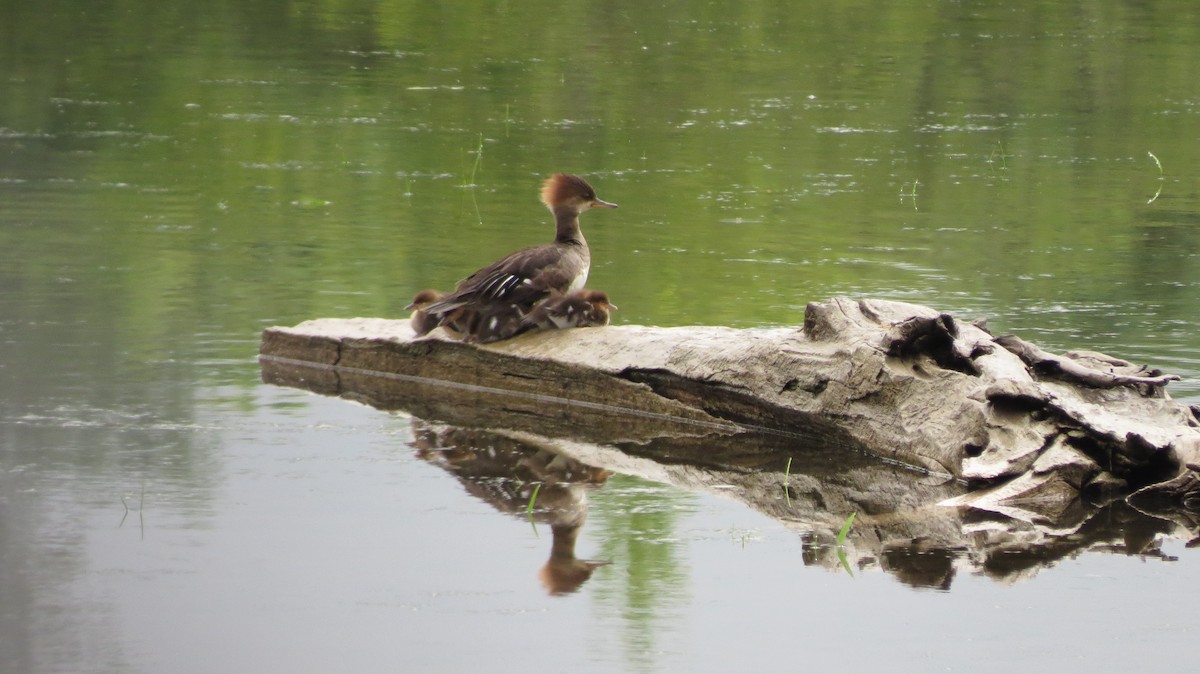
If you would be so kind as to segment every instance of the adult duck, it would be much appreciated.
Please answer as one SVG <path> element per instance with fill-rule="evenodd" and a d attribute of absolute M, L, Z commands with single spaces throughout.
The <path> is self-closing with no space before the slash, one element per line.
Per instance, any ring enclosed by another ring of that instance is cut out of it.
<path fill-rule="evenodd" d="M 437 319 L 440 325 L 453 324 L 462 325 L 464 316 L 472 315 L 500 320 L 519 319 L 533 309 L 534 305 L 554 292 L 566 294 L 582 288 L 586 282 L 590 268 L 590 252 L 579 223 L 580 214 L 593 208 L 617 208 L 616 204 L 599 199 L 591 185 L 578 176 L 556 172 L 542 185 L 541 200 L 554 215 L 556 234 L 553 243 L 521 249 L 477 271 L 458 283 L 455 290 L 425 308 L 426 314 Z"/>

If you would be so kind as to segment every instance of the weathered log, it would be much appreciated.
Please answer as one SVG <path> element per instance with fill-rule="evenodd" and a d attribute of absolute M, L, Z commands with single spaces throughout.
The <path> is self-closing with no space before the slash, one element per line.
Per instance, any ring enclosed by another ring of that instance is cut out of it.
<path fill-rule="evenodd" d="M 446 400 L 431 391 L 455 392 L 443 405 L 501 409 L 496 426 L 526 425 L 547 435 L 610 443 L 755 430 L 859 449 L 884 458 L 968 482 L 977 489 L 947 502 L 1032 518 L 1067 510 L 1080 495 L 1104 499 L 1151 485 L 1177 505 L 1195 504 L 1198 481 L 1186 479 L 1200 463 L 1200 425 L 1193 410 L 1170 399 L 1163 388 L 1170 375 L 1126 371 L 1121 361 L 1098 355 L 1052 356 L 1024 342 L 994 339 L 984 328 L 922 306 L 888 301 L 837 299 L 808 305 L 803 329 L 658 328 L 627 326 L 539 332 L 487 346 L 474 346 L 432 336 L 416 340 L 406 322 L 371 319 L 309 321 L 293 328 L 270 328 L 263 335 L 264 376 L 322 380 L 330 392 L 369 391 L 376 397 L 397 396 L 394 406 L 412 409 L 424 400 Z M 446 407 L 430 410 L 433 418 L 446 418 Z"/>

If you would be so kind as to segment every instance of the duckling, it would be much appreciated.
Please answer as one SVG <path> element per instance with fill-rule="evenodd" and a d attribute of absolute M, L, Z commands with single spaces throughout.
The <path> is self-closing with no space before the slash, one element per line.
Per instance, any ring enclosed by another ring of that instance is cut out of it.
<path fill-rule="evenodd" d="M 424 336 L 437 327 L 440 321 L 439 317 L 431 315 L 427 312 L 428 307 L 443 298 L 443 294 L 437 290 L 427 289 L 419 292 L 415 295 L 411 303 L 403 309 L 413 312 L 410 319 L 411 326 L 417 336 Z"/>
<path fill-rule="evenodd" d="M 522 324 L 524 328 L 557 329 L 608 325 L 611 311 L 619 308 L 612 303 L 606 293 L 598 290 L 584 289 L 565 294 L 556 293 L 538 305 L 523 319 Z"/>
<path fill-rule="evenodd" d="M 475 343 L 490 343 L 510 338 L 523 331 L 526 314 L 518 305 L 513 304 L 494 305 L 479 311 L 475 314 L 464 341 Z"/>

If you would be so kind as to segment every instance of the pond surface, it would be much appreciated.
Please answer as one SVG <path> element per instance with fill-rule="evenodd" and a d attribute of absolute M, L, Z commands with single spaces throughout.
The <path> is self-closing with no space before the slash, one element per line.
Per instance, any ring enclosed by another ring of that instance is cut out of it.
<path fill-rule="evenodd" d="M 881 563 L 844 567 L 813 551 L 813 531 L 746 506 L 720 484 L 687 489 L 648 470 L 597 476 L 586 489 L 586 526 L 573 528 L 576 577 L 555 576 L 556 524 L 456 467 L 454 450 L 427 447 L 416 419 L 261 382 L 256 356 L 261 329 L 324 316 L 399 316 L 417 289 L 446 286 L 509 250 L 549 239 L 549 218 L 535 198 L 540 179 L 558 169 L 581 173 L 618 209 L 584 216 L 594 261 L 590 283 L 613 296 L 617 324 L 798 326 L 807 302 L 838 295 L 906 300 L 975 318 L 1054 350 L 1101 350 L 1183 375 L 1171 395 L 1200 402 L 1200 24 L 1193 3 L 836 2 L 817 10 L 759 2 L 719 4 L 535 2 L 453 7 L 435 3 L 50 2 L 0 2 L 0 667 L 9 672 L 504 671 L 727 671 L 734 667 L 1005 671 L 1018 667 L 1105 670 L 1190 664 L 1200 557 L 1167 527 L 1143 541 L 1131 527 L 1124 540 L 997 575 L 956 557 L 932 581 Z"/>

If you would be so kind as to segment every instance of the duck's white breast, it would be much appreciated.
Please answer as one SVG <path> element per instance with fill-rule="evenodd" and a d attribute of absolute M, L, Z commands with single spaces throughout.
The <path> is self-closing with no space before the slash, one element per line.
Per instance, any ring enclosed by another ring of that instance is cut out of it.
<path fill-rule="evenodd" d="M 584 266 L 580 273 L 575 277 L 568 288 L 567 293 L 582 289 L 585 285 L 590 271 L 590 264 Z"/>

